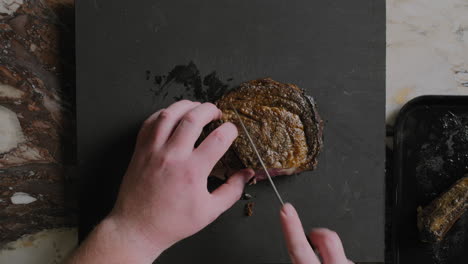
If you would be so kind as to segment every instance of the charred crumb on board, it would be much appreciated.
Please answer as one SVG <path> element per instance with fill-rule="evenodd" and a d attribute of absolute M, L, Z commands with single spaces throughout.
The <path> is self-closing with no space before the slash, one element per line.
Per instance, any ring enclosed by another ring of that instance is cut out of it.
<path fill-rule="evenodd" d="M 247 183 L 247 185 L 255 185 L 257 182 L 256 177 L 252 177 Z"/>
<path fill-rule="evenodd" d="M 173 96 L 173 100 L 179 100 L 185 97 L 192 97 L 196 100 L 204 102 L 213 102 L 223 95 L 229 89 L 229 85 L 218 77 L 216 70 L 203 77 L 199 69 L 193 61 L 191 61 L 186 65 L 177 65 L 165 75 L 154 75 L 151 79 L 151 71 L 146 69 L 146 80 L 153 80 L 153 86 L 149 89 L 153 96 L 154 97 L 162 95 L 163 100 L 170 94 L 170 87 L 174 84 L 178 84 L 183 85 L 185 89 L 182 93 Z M 232 77 L 226 80 L 228 82 L 233 81 Z"/>
<path fill-rule="evenodd" d="M 245 206 L 244 211 L 246 216 L 250 216 L 249 217 L 253 215 L 254 203 L 255 202 L 248 202 Z"/>
<path fill-rule="evenodd" d="M 250 200 L 252 197 L 253 196 L 248 193 L 246 193 L 244 192 L 241 198 L 243 200 Z"/>

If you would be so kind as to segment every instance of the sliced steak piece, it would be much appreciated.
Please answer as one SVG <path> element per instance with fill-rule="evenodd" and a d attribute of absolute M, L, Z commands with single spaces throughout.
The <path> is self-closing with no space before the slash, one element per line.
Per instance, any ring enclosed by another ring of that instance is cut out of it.
<path fill-rule="evenodd" d="M 255 144 L 271 176 L 288 175 L 303 171 L 316 169 L 317 157 L 322 147 L 322 137 L 323 123 L 318 113 L 313 98 L 305 95 L 303 90 L 292 84 L 283 84 L 268 78 L 264 79 L 254 80 L 242 84 L 237 88 L 225 94 L 215 103 L 223 112 L 222 119 L 213 123 L 208 130 L 212 130 L 224 122 L 232 122 L 238 127 L 239 135 L 229 150 L 217 165 L 211 174 L 218 176 L 225 177 L 234 171 L 245 168 L 253 168 L 256 172 L 256 179 L 261 180 L 267 178 L 246 136 L 232 107 L 236 108 Z"/>
<path fill-rule="evenodd" d="M 425 242 L 437 242 L 443 239 L 446 234 L 457 220 L 468 210 L 468 176 L 459 180 L 448 190 L 425 207 L 424 208 L 418 207 L 418 227 L 420 231 L 421 240 Z"/>

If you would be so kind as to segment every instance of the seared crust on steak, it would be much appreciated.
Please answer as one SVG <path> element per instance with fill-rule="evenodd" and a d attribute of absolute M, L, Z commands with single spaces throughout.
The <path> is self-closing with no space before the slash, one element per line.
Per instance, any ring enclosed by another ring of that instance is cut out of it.
<path fill-rule="evenodd" d="M 244 168 L 253 168 L 256 172 L 256 177 L 259 181 L 265 178 L 263 170 L 232 108 L 235 107 L 252 137 L 261 156 L 271 175 L 288 175 L 307 170 L 314 170 L 317 165 L 317 158 L 323 144 L 322 135 L 323 123 L 317 111 L 316 105 L 312 97 L 305 95 L 303 90 L 292 84 L 285 84 L 267 78 L 242 83 L 239 87 L 225 94 L 215 103 L 223 113 L 221 120 L 214 122 L 208 130 L 211 130 L 225 122 L 233 122 L 238 128 L 239 136 L 234 142 L 230 149 L 222 159 L 213 174 L 227 173 Z"/>

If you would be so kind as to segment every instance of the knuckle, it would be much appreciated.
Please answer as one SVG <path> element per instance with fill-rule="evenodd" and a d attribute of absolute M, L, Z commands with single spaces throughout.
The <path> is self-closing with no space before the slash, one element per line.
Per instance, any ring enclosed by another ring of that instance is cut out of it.
<path fill-rule="evenodd" d="M 197 116 L 192 112 L 190 112 L 186 114 L 183 119 L 185 123 L 186 122 L 193 124 L 197 122 Z"/>
<path fill-rule="evenodd" d="M 220 130 L 216 130 L 212 132 L 212 136 L 214 140 L 218 143 L 223 144 L 227 141 L 227 139 L 224 133 L 223 134 Z"/>
<path fill-rule="evenodd" d="M 169 110 L 165 109 L 161 111 L 159 115 L 158 119 L 162 120 L 166 120 L 171 119 L 172 115 L 172 114 Z"/>
<path fill-rule="evenodd" d="M 149 118 L 147 119 L 143 122 L 142 127 L 148 127 L 153 123 L 151 122 L 154 121 Z"/>
<path fill-rule="evenodd" d="M 163 155 L 156 158 L 156 160 L 158 165 L 162 167 L 171 167 L 175 165 L 176 165 L 177 161 L 176 159 L 169 155 Z"/>
<path fill-rule="evenodd" d="M 177 102 L 185 104 L 194 103 L 192 101 L 185 99 L 184 99 Z"/>
<path fill-rule="evenodd" d="M 142 125 L 142 128 L 150 128 L 150 127 L 154 126 L 155 121 L 159 116 L 160 112 L 164 110 L 161 110 L 156 113 L 152 115 L 145 120 Z"/>
<path fill-rule="evenodd" d="M 337 233 L 333 231 L 329 230 L 329 231 L 324 232 L 322 236 L 322 240 L 325 247 L 330 248 L 336 248 L 340 243 L 340 239 Z"/>
<path fill-rule="evenodd" d="M 206 102 L 202 104 L 204 105 L 204 106 L 217 109 L 217 108 L 214 104 L 209 102 Z"/>
<path fill-rule="evenodd" d="M 208 102 L 203 104 L 211 111 L 216 112 L 214 113 L 219 113 L 219 110 L 217 106 L 212 103 L 210 103 Z"/>
<path fill-rule="evenodd" d="M 294 248 L 288 249 L 288 252 L 291 258 L 296 260 L 301 258 L 307 252 L 309 245 L 305 245 L 304 243 L 301 243 L 299 244 L 292 247 Z"/>

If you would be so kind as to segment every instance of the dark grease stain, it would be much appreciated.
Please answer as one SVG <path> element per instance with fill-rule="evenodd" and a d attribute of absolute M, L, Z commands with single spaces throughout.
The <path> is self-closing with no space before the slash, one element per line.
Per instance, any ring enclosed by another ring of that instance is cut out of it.
<path fill-rule="evenodd" d="M 145 74 L 146 78 L 145 76 L 146 80 L 149 80 L 151 75 L 151 72 L 148 70 L 146 70 Z"/>
<path fill-rule="evenodd" d="M 164 100 L 170 93 L 171 84 L 181 84 L 185 88 L 183 92 L 178 92 L 181 94 L 172 95 L 175 101 L 181 100 L 185 98 L 193 98 L 198 101 L 205 102 L 214 102 L 224 94 L 229 89 L 229 85 L 221 80 L 217 75 L 215 70 L 204 77 L 194 62 L 190 61 L 187 65 L 177 65 L 165 75 L 155 75 L 151 78 L 151 73 L 148 69 L 146 72 L 146 80 L 153 79 L 153 85 L 150 90 L 154 98 L 161 95 Z M 226 81 L 231 82 L 234 78 L 230 78 Z"/>
<path fill-rule="evenodd" d="M 183 95 L 179 95 L 181 96 L 175 96 L 173 97 L 174 101 L 179 101 L 183 99 L 184 98 Z"/>
<path fill-rule="evenodd" d="M 156 85 L 161 85 L 162 80 L 162 76 L 154 76 L 154 82 L 152 82 Z"/>
<path fill-rule="evenodd" d="M 205 94 L 207 101 L 213 101 L 220 97 L 227 91 L 228 87 L 228 85 L 222 82 L 217 76 L 216 72 L 214 71 L 203 78 L 203 86 L 204 84 L 207 88 Z"/>

